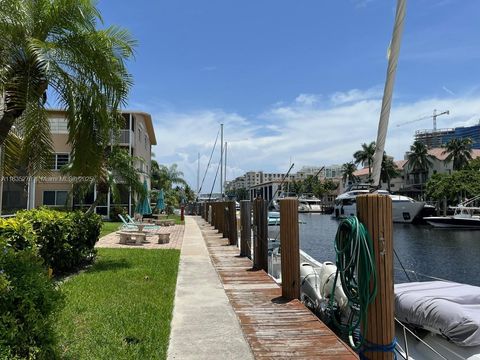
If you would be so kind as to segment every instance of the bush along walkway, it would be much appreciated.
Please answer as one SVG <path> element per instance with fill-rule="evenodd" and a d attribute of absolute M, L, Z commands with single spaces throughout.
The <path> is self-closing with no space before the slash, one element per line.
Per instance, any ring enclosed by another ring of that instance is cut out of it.
<path fill-rule="evenodd" d="M 56 327 L 56 333 L 59 339 L 61 357 L 69 359 L 162 359 L 166 358 L 180 251 L 175 250 L 113 249 L 99 249 L 96 263 L 86 271 L 72 278 L 61 286 L 65 297 L 65 308 L 61 311 Z"/>

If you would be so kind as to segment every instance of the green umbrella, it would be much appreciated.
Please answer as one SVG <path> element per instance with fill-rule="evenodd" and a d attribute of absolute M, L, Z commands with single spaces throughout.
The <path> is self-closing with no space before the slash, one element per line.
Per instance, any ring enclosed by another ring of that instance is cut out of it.
<path fill-rule="evenodd" d="M 157 209 L 160 211 L 162 211 L 165 209 L 164 192 L 162 188 L 158 193 L 157 195 L 157 199 L 156 208 Z"/>
<path fill-rule="evenodd" d="M 143 215 L 149 215 L 152 213 L 151 208 L 149 203 L 149 199 L 148 195 L 144 195 L 140 200 L 135 209 L 135 212 L 140 214 Z M 148 189 L 146 180 L 144 180 L 144 185 L 145 193 L 148 194 Z"/>

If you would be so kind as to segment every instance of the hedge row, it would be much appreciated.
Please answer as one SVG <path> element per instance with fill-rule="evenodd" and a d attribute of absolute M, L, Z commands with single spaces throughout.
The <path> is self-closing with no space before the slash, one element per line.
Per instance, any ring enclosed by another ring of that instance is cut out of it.
<path fill-rule="evenodd" d="M 98 239 L 100 234 L 102 224 L 101 217 L 95 214 L 87 215 L 81 212 L 61 212 L 48 209 L 37 209 L 33 210 L 18 212 L 16 219 L 21 223 L 30 223 L 36 235 L 35 242 L 38 247 L 39 254 L 43 258 L 45 265 L 52 268 L 56 274 L 62 274 L 71 272 L 93 260 L 96 253 L 94 246 Z"/>
<path fill-rule="evenodd" d="M 98 215 L 86 215 L 80 212 L 66 213 L 45 209 L 20 212 L 15 218 L 0 219 L 0 359 L 55 359 L 55 341 L 52 329 L 54 311 L 61 305 L 62 299 L 61 293 L 48 276 L 48 267 L 53 268 L 55 273 L 70 273 L 94 258 L 95 254 L 94 246 L 100 234 L 101 220 Z"/>

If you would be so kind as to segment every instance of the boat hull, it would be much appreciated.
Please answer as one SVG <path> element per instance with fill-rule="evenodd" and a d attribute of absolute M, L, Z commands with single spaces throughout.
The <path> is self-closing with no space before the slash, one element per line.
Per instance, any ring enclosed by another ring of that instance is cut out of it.
<path fill-rule="evenodd" d="M 424 206 L 424 202 L 410 202 L 398 201 L 400 202 L 392 201 L 392 218 L 393 222 L 400 223 L 412 223 L 415 218 L 420 213 Z M 336 206 L 334 212 L 334 216 L 338 218 L 353 216 L 357 216 L 356 205 L 355 203 L 351 205 Z"/>
<path fill-rule="evenodd" d="M 480 230 L 480 219 L 464 218 L 456 218 L 452 216 L 450 217 L 425 217 L 424 220 L 429 224 L 434 227 L 439 228 L 446 228 L 467 229 L 475 229 Z"/>

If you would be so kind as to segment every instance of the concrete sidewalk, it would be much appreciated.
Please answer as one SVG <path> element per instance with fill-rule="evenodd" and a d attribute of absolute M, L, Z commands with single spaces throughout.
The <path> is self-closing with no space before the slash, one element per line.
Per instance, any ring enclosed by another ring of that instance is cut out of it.
<path fill-rule="evenodd" d="M 185 229 L 177 282 L 171 332 L 167 359 L 253 359 L 253 355 L 240 327 L 238 320 L 231 306 L 218 276 L 212 264 L 200 229 L 194 217 L 185 217 Z"/>

